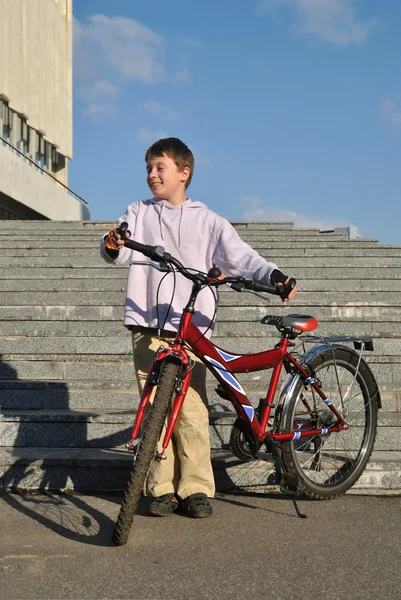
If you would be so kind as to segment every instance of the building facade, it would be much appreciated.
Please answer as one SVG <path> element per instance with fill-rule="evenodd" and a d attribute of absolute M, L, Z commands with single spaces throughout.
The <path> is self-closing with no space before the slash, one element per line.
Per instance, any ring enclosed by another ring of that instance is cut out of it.
<path fill-rule="evenodd" d="M 0 0 L 0 219 L 35 219 L 80 220 L 89 218 L 88 207 L 82 199 L 68 188 L 68 165 L 72 157 L 72 0 Z"/>

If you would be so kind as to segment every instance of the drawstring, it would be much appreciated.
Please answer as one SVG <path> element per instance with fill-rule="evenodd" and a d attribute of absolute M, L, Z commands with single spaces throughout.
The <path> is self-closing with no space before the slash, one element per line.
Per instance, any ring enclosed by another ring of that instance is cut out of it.
<path fill-rule="evenodd" d="M 181 245 L 181 227 L 183 216 L 183 209 L 184 205 L 182 204 L 181 203 L 180 217 L 179 221 L 178 236 L 178 247 L 182 246 Z"/>
<path fill-rule="evenodd" d="M 182 246 L 181 245 L 181 231 L 183 218 L 184 208 L 184 203 L 181 204 L 180 212 L 178 228 L 178 247 Z M 159 214 L 159 224 L 161 240 L 163 241 L 164 240 L 163 229 L 163 211 L 165 204 L 166 201 L 161 201 L 160 204 L 161 204 L 161 208 Z"/>
<path fill-rule="evenodd" d="M 164 206 L 164 202 L 162 202 L 161 205 L 161 209 L 159 215 L 159 223 L 161 239 L 164 240 L 163 232 L 163 228 L 162 215 Z"/>

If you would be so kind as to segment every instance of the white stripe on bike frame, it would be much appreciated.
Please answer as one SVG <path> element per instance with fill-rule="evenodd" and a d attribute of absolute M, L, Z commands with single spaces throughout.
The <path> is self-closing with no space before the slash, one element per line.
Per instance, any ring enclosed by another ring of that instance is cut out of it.
<path fill-rule="evenodd" d="M 234 376 L 234 375 L 227 371 L 221 363 L 210 357 L 205 355 L 205 359 L 209 361 L 216 369 L 225 382 L 229 384 L 235 390 L 246 396 L 246 394 L 242 387 Z"/>

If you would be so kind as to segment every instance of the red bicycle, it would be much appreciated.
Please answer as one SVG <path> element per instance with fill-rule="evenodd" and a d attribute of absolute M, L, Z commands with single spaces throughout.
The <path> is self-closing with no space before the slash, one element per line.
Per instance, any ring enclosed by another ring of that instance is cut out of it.
<path fill-rule="evenodd" d="M 128 446 L 134 455 L 133 466 L 113 535 L 115 545 L 125 545 L 152 459 L 162 461 L 190 383 L 193 361 L 187 351 L 186 346 L 204 363 L 218 381 L 217 393 L 231 401 L 238 415 L 231 432 L 230 447 L 240 460 L 254 460 L 261 448 L 273 455 L 277 480 L 282 492 L 297 495 L 303 494 L 316 499 L 329 499 L 345 493 L 360 477 L 370 457 L 376 436 L 378 409 L 382 407 L 377 382 L 363 357 L 364 350 L 374 350 L 369 338 L 343 337 L 326 338 L 303 335 L 304 352 L 299 358 L 294 350 L 295 341 L 300 334 L 313 331 L 319 324 L 314 317 L 305 315 L 265 316 L 260 323 L 276 326 L 281 335 L 280 342 L 272 349 L 252 354 L 237 354 L 221 349 L 208 340 L 192 322 L 197 294 L 206 287 L 218 287 L 227 284 L 237 291 L 278 294 L 277 288 L 243 277 L 226 277 L 219 279 L 220 271 L 214 267 L 208 274 L 187 269 L 160 246 L 149 246 L 127 239 L 124 245 L 150 258 L 149 265 L 167 271 L 173 269 L 192 281 L 192 291 L 183 312 L 176 338 L 167 346 L 161 346 L 156 353 L 148 374 Z M 257 408 L 253 407 L 235 374 L 258 371 L 273 368 L 267 393 Z M 283 366 L 288 377 L 275 401 L 276 391 Z M 123 239 L 127 227 L 124 223 L 121 227 Z M 343 342 L 353 342 L 354 348 L 345 346 Z M 154 402 L 148 406 L 155 386 Z M 314 343 L 307 352 L 304 344 Z M 162 438 L 161 451 L 156 450 Z M 166 421 L 165 436 L 161 432 Z M 291 280 L 290 287 L 296 284 Z"/>

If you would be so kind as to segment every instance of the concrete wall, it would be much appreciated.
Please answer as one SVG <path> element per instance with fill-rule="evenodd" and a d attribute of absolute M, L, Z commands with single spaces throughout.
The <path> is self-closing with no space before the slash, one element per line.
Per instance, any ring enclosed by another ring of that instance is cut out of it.
<path fill-rule="evenodd" d="M 72 0 L 0 0 L 0 92 L 9 98 L 10 108 L 28 116 L 28 124 L 35 129 L 44 131 L 46 140 L 57 145 L 60 153 L 70 158 L 72 157 Z"/>
<path fill-rule="evenodd" d="M 67 192 L 67 190 L 38 168 L 3 142 L 0 141 L 0 173 L 1 191 L 0 203 L 5 207 L 26 218 L 36 218 L 28 215 L 22 215 L 18 203 L 38 213 L 45 218 L 53 220 L 89 220 L 89 209 Z"/>

